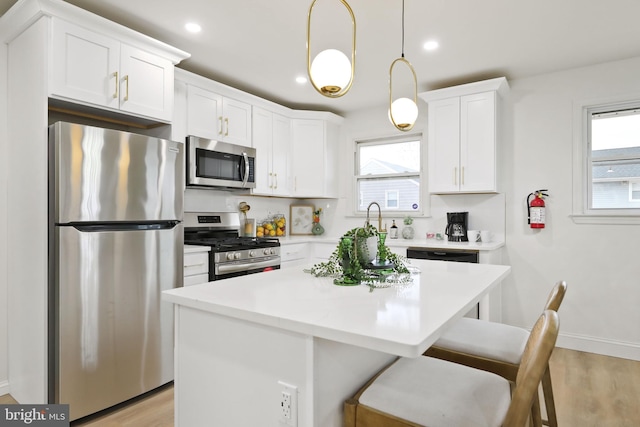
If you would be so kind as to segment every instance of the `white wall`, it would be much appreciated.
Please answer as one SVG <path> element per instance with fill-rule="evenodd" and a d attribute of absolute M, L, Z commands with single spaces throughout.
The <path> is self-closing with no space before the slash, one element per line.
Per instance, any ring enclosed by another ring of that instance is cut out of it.
<path fill-rule="evenodd" d="M 628 60 L 511 81 L 511 129 L 502 166 L 509 180 L 505 184 L 507 196 L 507 245 L 504 260 L 514 268 L 503 286 L 504 319 L 507 323 L 528 327 L 534 323 L 554 282 L 561 279 L 568 281 L 568 291 L 559 313 L 562 321 L 560 344 L 568 347 L 640 360 L 640 264 L 638 260 L 638 241 L 640 237 L 640 225 L 603 225 L 575 224 L 570 217 L 572 210 L 572 149 L 574 130 L 575 105 L 587 100 L 634 96 L 640 100 L 640 57 Z M 541 231 L 530 230 L 526 222 L 525 198 L 531 191 L 548 187 L 550 196 L 547 200 L 547 227 Z"/>
<path fill-rule="evenodd" d="M 412 225 L 415 231 L 415 241 L 426 242 L 426 231 L 444 232 L 446 224 L 446 212 L 469 211 L 469 229 L 483 229 L 492 231 L 498 239 L 504 239 L 505 209 L 505 199 L 503 194 L 429 195 L 426 188 L 422 188 L 424 212 L 413 215 L 414 221 Z M 341 158 L 340 171 L 344 176 L 340 190 L 340 198 L 333 204 L 337 204 L 335 218 L 329 225 L 333 236 L 339 236 L 351 228 L 363 225 L 363 218 L 354 216 L 353 200 L 355 199 L 352 176 L 353 176 L 354 141 L 384 137 L 396 137 L 402 133 L 393 127 L 387 116 L 387 105 L 362 111 L 348 116 L 342 127 Z M 427 104 L 419 100 L 419 117 L 413 129 L 407 134 L 423 134 L 423 164 L 427 165 L 427 125 Z M 386 212 L 383 216 L 383 223 L 390 227 L 394 218 L 398 227 L 402 229 L 404 215 L 396 215 Z M 377 225 L 377 210 L 374 206 L 371 211 L 372 224 Z M 422 172 L 426 175 L 426 169 Z"/>
<path fill-rule="evenodd" d="M 500 209 L 500 203 L 506 205 L 506 245 L 502 261 L 512 266 L 512 273 L 503 283 L 503 322 L 529 329 L 541 311 L 551 288 L 557 280 L 568 281 L 568 291 L 560 312 L 562 325 L 559 346 L 640 360 L 640 264 L 637 259 L 640 225 L 597 225 L 575 224 L 570 217 L 572 210 L 572 158 L 574 103 L 591 99 L 636 95 L 640 100 L 640 58 L 510 81 L 511 90 L 505 106 L 506 131 L 499 166 L 504 177 L 501 195 L 445 196 L 431 196 L 431 218 L 417 219 L 414 223 L 419 239 L 427 229 L 441 227 L 446 206 L 468 205 L 471 220 L 475 217 L 478 225 L 471 223 L 471 228 L 499 227 L 500 220 L 491 219 L 489 213 L 494 209 Z M 352 139 L 370 136 L 384 136 L 394 132 L 386 117 L 386 106 L 348 115 L 343 126 L 343 151 L 341 171 L 351 179 Z M 529 193 L 542 188 L 549 189 L 550 196 L 547 200 L 547 228 L 541 231 L 531 230 L 527 224 L 525 199 Z M 346 229 L 361 225 L 361 219 L 352 218 L 351 186 L 343 185 L 336 216 Z M 414 130 L 426 133 L 426 104 L 420 103 L 420 119 Z"/>
<path fill-rule="evenodd" d="M 0 155 L 0 395 L 8 393 L 7 338 L 7 308 L 7 208 L 7 170 L 8 168 L 6 155 Z M 6 85 L 7 81 L 7 45 L 0 42 L 0 153 L 7 153 L 7 89 Z"/>

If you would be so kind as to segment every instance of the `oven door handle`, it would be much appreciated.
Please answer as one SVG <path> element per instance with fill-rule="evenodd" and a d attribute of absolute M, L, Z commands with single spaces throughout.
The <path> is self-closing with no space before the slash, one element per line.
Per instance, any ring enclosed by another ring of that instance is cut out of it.
<path fill-rule="evenodd" d="M 275 267 L 279 265 L 278 259 L 272 259 L 263 261 L 250 263 L 237 264 L 233 263 L 217 264 L 215 268 L 216 275 L 220 275 L 238 272 L 251 270 L 268 267 Z"/>
<path fill-rule="evenodd" d="M 244 166 L 243 183 L 242 187 L 246 187 L 249 177 L 249 163 L 248 154 L 244 151 L 242 154 L 244 161 Z"/>

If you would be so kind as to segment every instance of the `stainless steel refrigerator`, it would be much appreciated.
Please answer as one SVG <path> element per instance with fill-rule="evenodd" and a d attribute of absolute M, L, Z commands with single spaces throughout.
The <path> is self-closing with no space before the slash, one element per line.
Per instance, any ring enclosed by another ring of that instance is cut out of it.
<path fill-rule="evenodd" d="M 70 418 L 74 420 L 107 408 L 158 387 L 173 380 L 173 306 L 161 300 L 161 291 L 183 285 L 183 227 L 184 151 L 182 143 L 101 128 L 58 122 L 49 127 L 49 311 L 49 403 L 70 403 Z"/>

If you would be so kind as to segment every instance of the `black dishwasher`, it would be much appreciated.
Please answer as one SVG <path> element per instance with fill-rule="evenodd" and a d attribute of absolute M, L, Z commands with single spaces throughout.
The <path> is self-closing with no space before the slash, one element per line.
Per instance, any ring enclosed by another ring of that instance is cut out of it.
<path fill-rule="evenodd" d="M 407 258 L 412 259 L 416 259 L 437 260 L 458 262 L 475 263 L 479 263 L 479 251 L 475 250 L 447 249 L 447 250 L 423 248 L 421 247 L 407 247 Z M 475 304 L 477 305 L 468 313 L 464 316 L 479 319 L 479 304 Z"/>

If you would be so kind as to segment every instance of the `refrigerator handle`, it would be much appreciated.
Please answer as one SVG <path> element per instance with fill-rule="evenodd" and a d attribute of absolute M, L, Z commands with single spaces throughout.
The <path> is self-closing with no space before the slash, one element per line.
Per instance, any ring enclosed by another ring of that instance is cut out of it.
<path fill-rule="evenodd" d="M 67 224 L 82 232 L 93 232 L 116 231 L 134 231 L 138 230 L 142 231 L 149 230 L 167 230 L 175 228 L 181 221 L 171 220 L 169 221 L 142 223 L 116 223 L 74 224 Z"/>

